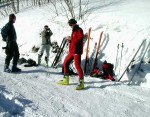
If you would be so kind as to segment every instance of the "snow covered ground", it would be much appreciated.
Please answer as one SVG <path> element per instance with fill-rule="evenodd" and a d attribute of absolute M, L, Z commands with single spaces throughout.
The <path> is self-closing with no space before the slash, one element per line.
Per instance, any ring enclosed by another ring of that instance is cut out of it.
<path fill-rule="evenodd" d="M 89 27 L 92 27 L 90 47 L 90 55 L 92 52 L 94 43 L 98 41 L 101 30 L 104 31 L 99 58 L 99 66 L 105 60 L 111 63 L 116 64 L 117 45 L 120 44 L 120 48 L 118 57 L 120 58 L 121 44 L 124 44 L 121 66 L 120 68 L 119 63 L 115 73 L 116 75 L 116 79 L 118 79 L 134 55 L 142 41 L 147 38 L 146 41 L 140 50 L 134 62 L 135 66 L 129 73 L 124 75 L 120 82 L 114 82 L 97 78 L 92 78 L 85 74 L 85 90 L 79 91 L 74 90 L 74 88 L 77 84 L 78 80 L 78 76 L 70 76 L 70 86 L 62 86 L 55 83 L 62 78 L 61 69 L 57 68 L 33 67 L 26 68 L 22 65 L 18 66 L 24 71 L 18 74 L 12 74 L 4 73 L 3 70 L 5 55 L 4 50 L 0 50 L 1 54 L 0 61 L 0 116 L 5 117 L 14 116 L 37 117 L 149 117 L 150 113 L 150 65 L 148 62 L 150 59 L 150 50 L 149 48 L 144 58 L 145 63 L 142 63 L 141 68 L 143 72 L 140 71 L 135 75 L 134 80 L 131 85 L 128 85 L 128 81 L 132 76 L 132 75 L 139 64 L 140 59 L 150 40 L 150 0 L 143 0 L 145 1 L 138 0 L 130 1 L 132 0 L 90 0 L 87 20 L 85 22 L 77 21 L 86 33 Z M 17 33 L 21 57 L 31 58 L 37 61 L 37 54 L 30 51 L 33 46 L 40 46 L 40 38 L 39 34 L 45 24 L 49 25 L 53 32 L 52 41 L 56 41 L 60 44 L 64 36 L 70 35 L 71 31 L 70 27 L 66 25 L 67 19 L 61 16 L 57 17 L 49 11 L 48 6 L 43 6 L 43 7 L 25 10 L 20 13 L 16 14 L 17 18 L 15 25 Z M 8 21 L 7 17 L 0 20 L 0 29 Z M 0 47 L 6 46 L 4 42 L 0 41 Z M 85 46 L 82 60 L 85 60 L 85 54 L 86 46 Z M 53 59 L 53 54 L 51 54 L 50 59 Z"/>

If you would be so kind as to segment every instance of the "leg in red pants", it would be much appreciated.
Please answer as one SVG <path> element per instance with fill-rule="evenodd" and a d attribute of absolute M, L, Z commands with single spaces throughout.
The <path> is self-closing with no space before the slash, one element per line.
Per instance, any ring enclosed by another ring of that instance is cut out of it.
<path fill-rule="evenodd" d="M 68 72 L 69 70 L 69 66 L 73 59 L 73 55 L 69 53 L 65 58 L 63 65 L 64 69 L 64 75 L 68 75 L 69 73 Z"/>
<path fill-rule="evenodd" d="M 74 63 L 79 76 L 79 78 L 83 78 L 83 72 L 81 68 L 81 64 L 80 66 L 81 62 L 81 55 L 79 54 L 71 54 L 69 53 L 66 57 L 64 61 L 64 65 L 63 63 L 64 67 L 64 75 L 67 75 L 68 74 L 69 66 L 72 60 L 74 59 Z"/>
<path fill-rule="evenodd" d="M 74 59 L 75 66 L 79 76 L 79 83 L 76 88 L 76 90 L 80 90 L 84 89 L 84 83 L 83 72 L 80 65 L 81 63 L 81 55 L 79 54 L 73 54 L 69 53 L 66 57 L 64 61 L 63 68 L 64 66 L 64 76 L 63 80 L 61 80 L 57 83 L 60 84 L 65 85 L 69 85 L 69 76 L 67 72 L 68 72 L 69 66 L 73 59 Z"/>
<path fill-rule="evenodd" d="M 81 66 L 81 55 L 79 54 L 74 54 L 74 63 L 79 76 L 79 78 L 83 78 L 83 72 Z"/>

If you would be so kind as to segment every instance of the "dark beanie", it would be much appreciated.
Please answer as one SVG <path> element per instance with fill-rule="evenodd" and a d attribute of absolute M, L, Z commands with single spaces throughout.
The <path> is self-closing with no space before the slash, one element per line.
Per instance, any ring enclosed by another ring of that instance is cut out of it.
<path fill-rule="evenodd" d="M 45 25 L 44 28 L 48 28 L 48 25 Z"/>
<path fill-rule="evenodd" d="M 16 18 L 15 14 L 10 14 L 9 17 L 10 22 L 12 19 Z"/>
<path fill-rule="evenodd" d="M 70 24 L 76 24 L 78 22 L 74 19 L 71 19 L 67 22 Z"/>

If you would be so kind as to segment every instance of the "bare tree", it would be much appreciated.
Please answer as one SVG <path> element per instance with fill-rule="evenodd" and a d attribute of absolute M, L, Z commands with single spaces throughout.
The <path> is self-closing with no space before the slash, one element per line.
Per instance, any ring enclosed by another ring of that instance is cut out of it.
<path fill-rule="evenodd" d="M 59 14 L 58 15 L 57 5 L 57 1 L 55 0 L 48 0 L 48 4 L 50 2 L 54 7 L 56 15 L 58 16 Z"/>
<path fill-rule="evenodd" d="M 17 13 L 15 5 L 15 0 L 11 0 L 12 2 L 12 6 L 13 12 Z"/>
<path fill-rule="evenodd" d="M 41 0 L 38 0 L 38 4 L 40 8 L 41 5 Z"/>
<path fill-rule="evenodd" d="M 79 19 L 82 19 L 82 5 L 81 7 L 82 3 L 81 5 L 82 1 L 80 0 L 79 1 Z"/>
<path fill-rule="evenodd" d="M 82 4 L 82 0 L 79 0 L 78 3 L 79 3 L 76 7 L 75 5 L 75 1 L 71 0 L 58 0 L 61 4 L 63 9 L 65 10 L 67 18 L 69 17 L 81 19 L 84 19 L 84 15 L 86 15 L 88 8 L 89 0 L 87 0 L 87 2 L 84 1 L 84 5 Z M 75 15 L 75 10 L 77 10 L 78 8 L 78 14 L 77 11 Z"/>
<path fill-rule="evenodd" d="M 19 0 L 17 0 L 17 12 L 19 12 L 19 7 L 20 3 Z"/>
<path fill-rule="evenodd" d="M 73 0 L 64 0 L 64 1 L 66 4 L 71 15 L 71 17 L 74 17 L 75 18 L 74 8 L 73 5 Z"/>
<path fill-rule="evenodd" d="M 69 15 L 66 8 L 65 7 L 63 3 L 63 0 L 58 0 L 61 4 L 64 11 L 67 18 L 68 19 L 69 19 Z"/>
<path fill-rule="evenodd" d="M 3 4 L 5 3 L 6 5 L 7 6 L 3 5 L 3 7 L 2 9 L 0 4 L 0 11 L 2 15 L 7 14 L 12 12 L 16 13 L 20 11 L 20 9 L 23 9 L 27 7 L 38 6 L 44 5 L 48 3 L 51 3 L 52 6 L 49 7 L 50 10 L 54 12 L 57 16 L 60 14 L 62 14 L 66 16 L 68 20 L 70 17 L 75 18 L 82 19 L 82 20 L 84 19 L 84 15 L 87 14 L 88 10 L 88 6 L 89 0 L 83 2 L 82 0 L 78 0 L 78 4 L 75 4 L 75 0 L 0 0 L 2 5 Z M 75 12 L 75 10 L 77 11 L 79 12 Z M 9 3 L 10 5 L 7 4 Z"/>

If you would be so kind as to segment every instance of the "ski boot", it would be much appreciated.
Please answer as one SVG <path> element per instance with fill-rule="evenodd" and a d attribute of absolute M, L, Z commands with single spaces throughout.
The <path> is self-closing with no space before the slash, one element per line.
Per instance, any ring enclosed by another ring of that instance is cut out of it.
<path fill-rule="evenodd" d="M 80 90 L 84 89 L 84 78 L 80 78 L 79 80 L 79 84 L 77 85 L 76 90 Z"/>
<path fill-rule="evenodd" d="M 5 65 L 4 68 L 4 72 L 11 73 L 11 70 L 10 70 L 8 65 Z"/>
<path fill-rule="evenodd" d="M 65 75 L 63 78 L 63 80 L 58 81 L 57 84 L 68 85 L 69 85 L 69 76 Z"/>
<path fill-rule="evenodd" d="M 16 66 L 18 65 L 13 65 L 12 68 L 12 72 L 21 72 L 21 69 Z"/>

